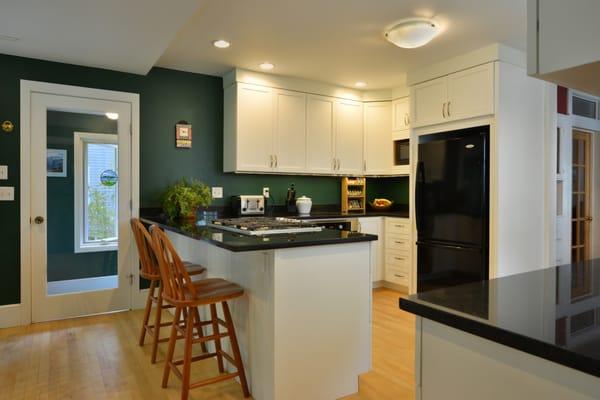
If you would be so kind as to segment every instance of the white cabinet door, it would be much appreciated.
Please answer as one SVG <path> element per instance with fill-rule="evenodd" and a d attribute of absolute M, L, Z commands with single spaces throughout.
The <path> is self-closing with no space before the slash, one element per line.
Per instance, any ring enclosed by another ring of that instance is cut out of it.
<path fill-rule="evenodd" d="M 334 118 L 335 100 L 329 97 L 313 95 L 307 95 L 307 102 L 306 127 L 306 136 L 307 148 L 306 146 L 307 171 L 313 173 L 332 173 L 334 153 L 333 147 L 334 143 Z"/>
<path fill-rule="evenodd" d="M 372 266 L 371 274 L 372 282 L 378 282 L 384 280 L 385 271 L 384 270 L 384 248 L 383 244 L 384 232 L 382 221 L 382 219 L 377 217 L 372 217 L 368 218 L 360 218 L 359 221 L 361 233 L 372 234 L 378 236 L 378 240 L 371 242 L 371 268 Z"/>
<path fill-rule="evenodd" d="M 391 173 L 393 166 L 393 153 L 391 125 L 391 102 L 386 102 L 364 103 L 364 133 L 365 143 L 364 150 L 365 160 L 364 164 L 365 170 L 365 174 L 374 175 L 382 175 Z"/>
<path fill-rule="evenodd" d="M 405 130 L 410 128 L 410 106 L 409 97 L 405 97 L 403 98 L 397 99 L 392 102 L 392 131 L 398 131 Z"/>
<path fill-rule="evenodd" d="M 362 102 L 357 101 L 336 99 L 335 107 L 335 157 L 337 161 L 337 166 L 336 171 L 343 174 L 361 174 L 363 170 L 363 109 Z"/>
<path fill-rule="evenodd" d="M 443 77 L 415 85 L 411 93 L 414 119 L 412 123 L 414 127 L 436 124 L 445 121 L 445 104 L 447 100 L 447 86 L 446 77 Z"/>
<path fill-rule="evenodd" d="M 447 77 L 448 91 L 448 97 L 446 111 L 448 119 L 454 120 L 463 119 L 492 114 L 494 113 L 494 66 L 492 62 L 484 65 L 472 68 L 452 74 Z"/>
<path fill-rule="evenodd" d="M 285 172 L 303 172 L 306 167 L 306 96 L 304 93 L 282 90 L 275 90 L 275 153 L 274 151 L 275 158 L 274 163 L 276 171 Z"/>
<path fill-rule="evenodd" d="M 261 86 L 238 83 L 237 126 L 237 170 L 242 171 L 271 172 L 272 168 L 274 127 L 274 112 L 273 89 Z"/>

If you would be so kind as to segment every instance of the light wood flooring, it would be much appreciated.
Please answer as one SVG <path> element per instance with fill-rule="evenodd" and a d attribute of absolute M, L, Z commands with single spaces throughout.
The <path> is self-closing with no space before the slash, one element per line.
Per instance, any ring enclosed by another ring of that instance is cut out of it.
<path fill-rule="evenodd" d="M 26 327 L 12 328 L 0 330 L 0 399 L 14 400 L 29 399 L 180 399 L 180 381 L 172 375 L 167 390 L 160 387 L 163 365 L 160 361 L 164 356 L 165 344 L 160 344 L 159 361 L 154 365 L 150 364 L 150 346 L 138 347 L 137 341 L 142 315 L 141 310 L 97 316 L 35 324 Z M 414 316 L 398 309 L 399 293 L 386 289 L 375 289 L 373 295 L 373 369 L 360 378 L 360 392 L 343 400 L 359 400 L 414 399 Z M 216 400 L 243 399 L 240 386 L 234 380 L 192 390 L 190 399 Z M 215 362 L 208 361 L 193 364 L 192 379 L 214 375 L 217 369 Z"/>

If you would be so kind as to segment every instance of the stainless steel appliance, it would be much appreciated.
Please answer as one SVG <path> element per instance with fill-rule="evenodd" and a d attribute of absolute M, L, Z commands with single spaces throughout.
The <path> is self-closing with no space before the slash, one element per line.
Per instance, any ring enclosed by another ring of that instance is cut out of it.
<path fill-rule="evenodd" d="M 260 195 L 241 195 L 237 196 L 234 196 L 232 202 L 232 206 L 235 211 L 239 216 L 254 215 L 264 215 L 265 211 L 265 200 L 264 196 Z"/>
<path fill-rule="evenodd" d="M 276 218 L 262 217 L 242 217 L 240 218 L 217 219 L 208 224 L 209 226 L 241 234 L 254 236 L 280 234 L 286 234 L 312 232 L 320 232 L 324 227 L 311 223 L 313 222 L 281 217 Z"/>
<path fill-rule="evenodd" d="M 351 218 L 347 219 L 315 219 L 311 220 L 311 223 L 322 227 L 325 229 L 329 229 L 342 230 L 356 232 L 360 231 L 358 220 L 355 218 Z"/>
<path fill-rule="evenodd" d="M 393 158 L 395 166 L 402 166 L 410 164 L 410 143 L 409 139 L 398 139 L 400 140 L 395 140 L 393 146 L 394 158 Z"/>

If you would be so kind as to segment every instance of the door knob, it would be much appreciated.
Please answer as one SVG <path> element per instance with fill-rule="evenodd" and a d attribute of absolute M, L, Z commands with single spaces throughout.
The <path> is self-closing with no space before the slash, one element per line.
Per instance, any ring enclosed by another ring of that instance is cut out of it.
<path fill-rule="evenodd" d="M 44 222 L 44 218 L 41 216 L 36 216 L 34 219 L 34 223 L 37 224 L 42 224 Z"/>

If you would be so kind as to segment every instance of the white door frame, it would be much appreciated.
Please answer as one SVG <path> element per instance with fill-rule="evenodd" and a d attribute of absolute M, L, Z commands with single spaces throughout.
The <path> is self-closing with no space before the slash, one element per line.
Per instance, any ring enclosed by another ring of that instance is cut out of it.
<path fill-rule="evenodd" d="M 88 99 L 107 100 L 129 103 L 131 108 L 131 177 L 132 215 L 137 217 L 139 210 L 139 94 L 88 88 L 82 87 L 24 80 L 20 81 L 20 106 L 21 110 L 20 121 L 21 128 L 20 141 L 20 229 L 21 281 L 20 286 L 21 296 L 20 303 L 0 311 L 0 316 L 4 317 L 4 310 L 7 318 L 0 318 L 3 322 L 1 326 L 25 325 L 32 322 L 32 292 L 31 233 L 30 213 L 31 175 L 30 161 L 31 141 L 31 98 L 34 93 L 38 93 L 77 97 Z M 137 251 L 130 251 L 131 270 L 134 276 L 134 282 L 131 293 L 131 306 L 136 308 L 143 304 L 145 295 L 144 291 L 136 290 L 139 286 L 139 269 L 132 266 L 138 266 Z"/>

